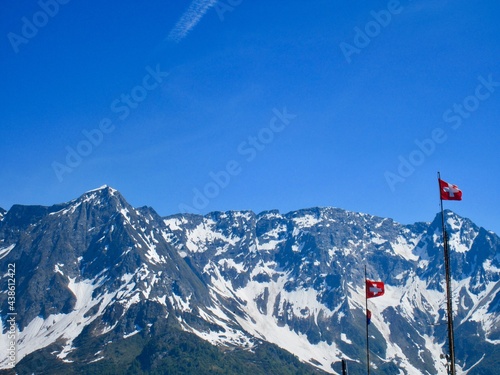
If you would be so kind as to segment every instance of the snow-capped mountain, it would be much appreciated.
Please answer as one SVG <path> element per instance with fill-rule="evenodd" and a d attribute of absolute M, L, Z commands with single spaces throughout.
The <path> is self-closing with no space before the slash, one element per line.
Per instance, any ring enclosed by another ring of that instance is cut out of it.
<path fill-rule="evenodd" d="M 347 359 L 351 375 L 365 372 L 365 322 L 364 269 L 366 264 L 369 278 L 386 282 L 385 296 L 368 301 L 373 320 L 369 327 L 372 368 L 382 374 L 446 374 L 445 360 L 441 357 L 447 352 L 443 259 L 442 255 L 440 213 L 432 222 L 403 225 L 392 220 L 335 208 L 313 208 L 282 214 L 275 210 L 258 214 L 248 211 L 215 212 L 207 215 L 180 214 L 162 218 L 151 207 L 132 208 L 118 191 L 106 186 L 89 192 L 70 202 L 49 207 L 15 205 L 7 212 L 0 211 L 0 267 L 4 270 L 14 263 L 16 281 L 17 369 L 20 373 L 59 367 L 68 369 L 77 364 L 97 365 L 119 360 L 121 366 L 139 366 L 143 372 L 163 362 L 168 355 L 152 341 L 176 332 L 184 332 L 220 348 L 256 353 L 262 345 L 273 344 L 297 356 L 301 361 L 327 373 L 340 373 L 341 359 Z M 449 211 L 445 211 L 450 239 L 455 319 L 456 353 L 460 374 L 494 374 L 500 357 L 500 237 Z M 1 346 L 9 345 L 8 298 L 5 287 L 0 295 L 2 323 Z M 8 368 L 8 358 L 0 359 L 2 368 Z"/>

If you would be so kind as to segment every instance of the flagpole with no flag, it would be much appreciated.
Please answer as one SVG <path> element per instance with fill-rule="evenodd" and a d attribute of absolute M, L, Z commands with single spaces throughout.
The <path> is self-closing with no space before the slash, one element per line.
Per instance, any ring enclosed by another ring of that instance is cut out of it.
<path fill-rule="evenodd" d="M 454 337 L 453 317 L 452 298 L 451 283 L 450 260 L 450 255 L 448 241 L 448 236 L 445 225 L 443 205 L 443 199 L 448 200 L 461 200 L 462 196 L 462 193 L 456 185 L 449 184 L 441 180 L 440 173 L 438 171 L 438 181 L 439 185 L 442 226 L 444 257 L 445 270 L 446 290 L 447 317 L 447 321 L 450 363 L 450 370 L 449 374 L 456 375 L 455 362 Z"/>

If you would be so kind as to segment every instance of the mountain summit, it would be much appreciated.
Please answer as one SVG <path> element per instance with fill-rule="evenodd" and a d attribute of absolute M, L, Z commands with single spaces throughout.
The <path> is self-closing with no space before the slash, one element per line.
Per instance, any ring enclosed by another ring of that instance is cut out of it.
<path fill-rule="evenodd" d="M 440 214 L 431 223 L 399 224 L 390 219 L 333 208 L 310 208 L 283 214 L 273 210 L 257 214 L 250 211 L 213 212 L 207 215 L 179 214 L 161 218 L 151 207 L 132 208 L 118 191 L 105 185 L 66 203 L 49 207 L 16 205 L 6 212 L 0 209 L 0 268 L 15 267 L 16 352 L 18 373 L 119 373 L 142 374 L 169 372 L 196 373 L 340 373 L 341 359 L 347 359 L 351 375 L 365 373 L 364 264 L 368 267 L 368 277 L 385 281 L 386 295 L 370 303 L 372 314 L 370 333 L 373 367 L 381 374 L 446 374 L 446 322 Z M 450 239 L 455 319 L 456 354 L 460 368 L 469 374 L 495 374 L 500 356 L 500 238 L 451 211 L 444 212 Z M 0 302 L 2 325 L 0 345 L 9 347 L 9 295 L 1 293 Z M 9 368 L 9 359 L 0 359 L 0 366 Z"/>

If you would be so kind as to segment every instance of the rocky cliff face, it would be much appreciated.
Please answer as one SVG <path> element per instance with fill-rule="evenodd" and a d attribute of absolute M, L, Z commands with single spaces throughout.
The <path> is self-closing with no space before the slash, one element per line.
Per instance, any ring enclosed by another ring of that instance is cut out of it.
<path fill-rule="evenodd" d="M 76 200 L 51 207 L 31 206 L 13 206 L 8 212 L 0 211 L 0 267 L 16 264 L 16 312 L 18 361 L 28 362 L 41 353 L 62 363 L 94 363 L 108 361 L 112 346 L 141 338 L 144 344 L 175 327 L 220 347 L 255 351 L 264 343 L 272 343 L 294 354 L 302 361 L 329 373 L 340 373 L 340 359 L 348 359 L 350 374 L 363 373 L 365 366 L 364 265 L 370 278 L 386 282 L 386 295 L 368 302 L 373 314 L 370 335 L 373 365 L 379 373 L 446 374 L 442 354 L 446 352 L 446 323 L 440 216 L 429 223 L 402 225 L 389 219 L 332 208 L 313 208 L 282 214 L 275 210 L 258 214 L 248 211 L 215 212 L 205 216 L 182 214 L 162 218 L 151 208 L 132 208 L 115 189 L 104 187 L 86 193 Z M 452 254 L 456 349 L 459 366 L 470 374 L 494 374 L 500 353 L 500 274 L 499 237 L 448 210 L 446 216 Z M 0 344 L 7 345 L 8 294 L 2 293 L 0 300 L 3 329 Z"/>

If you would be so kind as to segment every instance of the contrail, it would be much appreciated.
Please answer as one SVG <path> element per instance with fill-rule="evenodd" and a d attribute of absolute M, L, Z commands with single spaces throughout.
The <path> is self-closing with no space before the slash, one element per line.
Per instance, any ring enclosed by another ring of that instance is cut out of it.
<path fill-rule="evenodd" d="M 179 20 L 172 30 L 170 32 L 167 39 L 177 42 L 181 41 L 197 24 L 200 20 L 210 8 L 216 4 L 218 0 L 193 0 L 189 7 Z"/>

